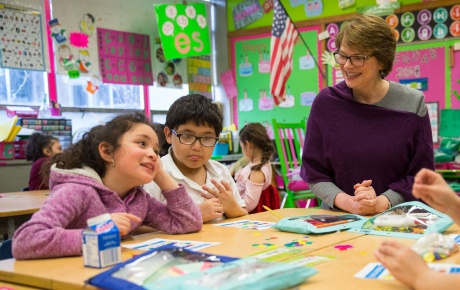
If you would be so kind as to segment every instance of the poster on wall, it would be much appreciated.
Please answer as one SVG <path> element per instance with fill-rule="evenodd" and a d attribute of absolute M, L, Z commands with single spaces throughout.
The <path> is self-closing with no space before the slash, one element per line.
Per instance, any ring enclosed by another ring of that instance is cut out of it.
<path fill-rule="evenodd" d="M 211 64 L 210 55 L 187 58 L 187 67 L 189 87 L 189 93 L 191 94 L 195 93 L 203 95 L 212 100 L 212 87 L 211 68 Z"/>
<path fill-rule="evenodd" d="M 206 55 L 210 55 L 210 42 L 208 22 L 205 3 L 190 3 L 188 4 L 162 4 L 154 5 L 160 38 L 164 49 L 165 60 L 169 60 L 187 57 Z"/>
<path fill-rule="evenodd" d="M 0 47 L 1 67 L 6 68 L 45 71 L 45 64 L 43 52 L 42 21 L 40 12 L 33 10 L 21 7 L 4 4 L 0 4 Z"/>
<path fill-rule="evenodd" d="M 424 9 L 417 11 L 412 11 L 385 16 L 386 21 L 393 29 L 398 42 L 407 43 L 422 41 L 452 38 L 460 36 L 460 4 L 451 6 L 428 9 Z"/>
<path fill-rule="evenodd" d="M 158 38 L 158 42 L 155 44 L 154 51 L 153 71 L 156 78 L 156 86 L 159 87 L 172 88 L 181 89 L 184 83 L 187 83 L 187 70 L 186 59 L 181 59 L 165 60 L 163 48 Z"/>
<path fill-rule="evenodd" d="M 264 11 L 261 6 L 258 0 L 246 0 L 233 7 L 232 14 L 235 30 L 241 29 L 258 20 L 264 16 Z"/>
<path fill-rule="evenodd" d="M 438 139 L 439 133 L 439 112 L 438 103 L 436 102 L 427 102 L 426 104 L 430 120 L 431 127 L 432 133 L 433 143 L 438 143 L 439 141 L 439 137 Z"/>
<path fill-rule="evenodd" d="M 317 36 L 320 31 L 320 26 L 312 26 L 312 27 L 300 29 L 300 33 L 309 46 L 311 54 L 300 38 L 294 45 L 292 71 L 289 79 L 286 84 L 286 99 L 276 107 L 273 97 L 270 93 L 270 55 L 271 33 L 232 38 L 232 66 L 238 91 L 238 95 L 234 103 L 237 116 L 233 117 L 238 122 L 238 128 L 242 128 L 246 124 L 250 122 L 260 122 L 270 131 L 273 117 L 282 122 L 296 122 L 301 119 L 308 118 L 311 105 L 321 87 L 322 76 L 314 62 L 313 55 L 317 55 L 321 51 Z"/>
<path fill-rule="evenodd" d="M 105 83 L 139 85 L 153 85 L 153 75 L 151 65 L 150 44 L 149 35 L 132 33 L 101 28 L 97 28 L 97 37 L 99 60 L 100 73 L 104 84 Z"/>
<path fill-rule="evenodd" d="M 445 99 L 445 93 L 446 89 L 444 81 L 439 81 L 439 74 L 445 72 L 445 48 L 443 47 L 434 48 L 420 49 L 416 49 L 396 52 L 393 69 L 386 78 L 386 79 L 401 83 L 412 88 L 422 91 L 425 97 L 425 102 L 439 102 L 439 108 L 446 108 Z"/>
<path fill-rule="evenodd" d="M 451 108 L 456 109 L 460 109 L 460 50 L 455 50 L 457 51 L 452 51 L 453 61 L 450 62 L 454 64 L 454 66 L 450 68 L 451 76 L 451 91 L 449 97 L 450 95 Z"/>

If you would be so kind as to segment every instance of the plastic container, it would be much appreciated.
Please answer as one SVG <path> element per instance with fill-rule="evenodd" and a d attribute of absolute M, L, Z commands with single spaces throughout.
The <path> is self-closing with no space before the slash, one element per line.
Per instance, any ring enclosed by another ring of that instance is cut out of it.
<path fill-rule="evenodd" d="M 217 143 L 213 151 L 212 156 L 224 156 L 229 154 L 229 144 L 227 143 Z"/>
<path fill-rule="evenodd" d="M 27 140 L 19 140 L 21 141 L 7 142 L 0 142 L 0 160 L 21 159 L 25 159 L 26 155 L 26 150 L 28 142 Z"/>

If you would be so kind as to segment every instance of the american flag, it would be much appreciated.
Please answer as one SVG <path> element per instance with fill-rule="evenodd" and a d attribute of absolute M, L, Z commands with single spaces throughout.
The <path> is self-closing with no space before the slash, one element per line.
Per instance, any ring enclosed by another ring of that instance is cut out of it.
<path fill-rule="evenodd" d="M 272 31 L 271 46 L 271 55 L 270 68 L 271 72 L 270 79 L 270 91 L 273 96 L 276 105 L 277 105 L 285 100 L 285 86 L 291 72 L 292 60 L 294 45 L 299 35 L 297 30 L 291 21 L 284 8 L 280 3 L 279 0 L 274 0 Z"/>

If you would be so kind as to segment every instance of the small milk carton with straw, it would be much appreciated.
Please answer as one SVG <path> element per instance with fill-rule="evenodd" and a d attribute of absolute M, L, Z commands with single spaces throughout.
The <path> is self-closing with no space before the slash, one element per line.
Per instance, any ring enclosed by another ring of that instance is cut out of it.
<path fill-rule="evenodd" d="M 84 261 L 84 265 L 90 267 L 101 268 L 113 265 L 121 262 L 120 233 L 116 225 L 111 218 L 110 214 L 104 214 L 88 219 L 88 227 L 83 231 L 82 238 L 82 249 Z"/>

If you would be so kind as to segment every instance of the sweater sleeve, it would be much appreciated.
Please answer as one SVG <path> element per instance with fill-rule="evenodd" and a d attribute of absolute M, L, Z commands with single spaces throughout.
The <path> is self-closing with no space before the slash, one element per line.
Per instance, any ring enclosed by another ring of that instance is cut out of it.
<path fill-rule="evenodd" d="M 200 231 L 202 227 L 202 219 L 201 212 L 186 191 L 184 186 L 181 184 L 179 188 L 162 192 L 163 196 L 167 199 L 165 204 L 148 195 L 148 211 L 143 224 L 165 232 L 169 234 L 180 234 Z"/>
<path fill-rule="evenodd" d="M 65 229 L 69 224 L 76 217 L 80 216 L 82 211 L 86 208 L 85 199 L 76 192 L 68 190 L 64 185 L 53 192 L 40 210 L 32 216 L 32 218 L 17 229 L 13 237 L 12 250 L 14 258 L 19 260 L 26 259 L 33 259 L 81 255 L 82 247 L 81 237 L 83 229 Z"/>
<path fill-rule="evenodd" d="M 300 177 L 308 183 L 331 182 L 333 183 L 331 165 L 326 162 L 324 150 L 323 137 L 317 122 L 318 117 L 322 114 L 322 105 L 317 105 L 320 101 L 318 96 L 313 103 L 309 118 L 308 118 L 304 145 L 302 155 L 302 163 Z"/>
<path fill-rule="evenodd" d="M 404 198 L 405 201 L 411 201 L 416 200 L 412 194 L 412 189 L 416 173 L 423 168 L 434 170 L 434 155 L 432 139 L 432 134 L 429 116 L 427 113 L 424 117 L 421 117 L 421 125 L 414 137 L 415 149 L 410 163 L 407 165 L 405 174 L 398 180 L 390 184 L 389 188 L 394 191 L 401 194 Z"/>

